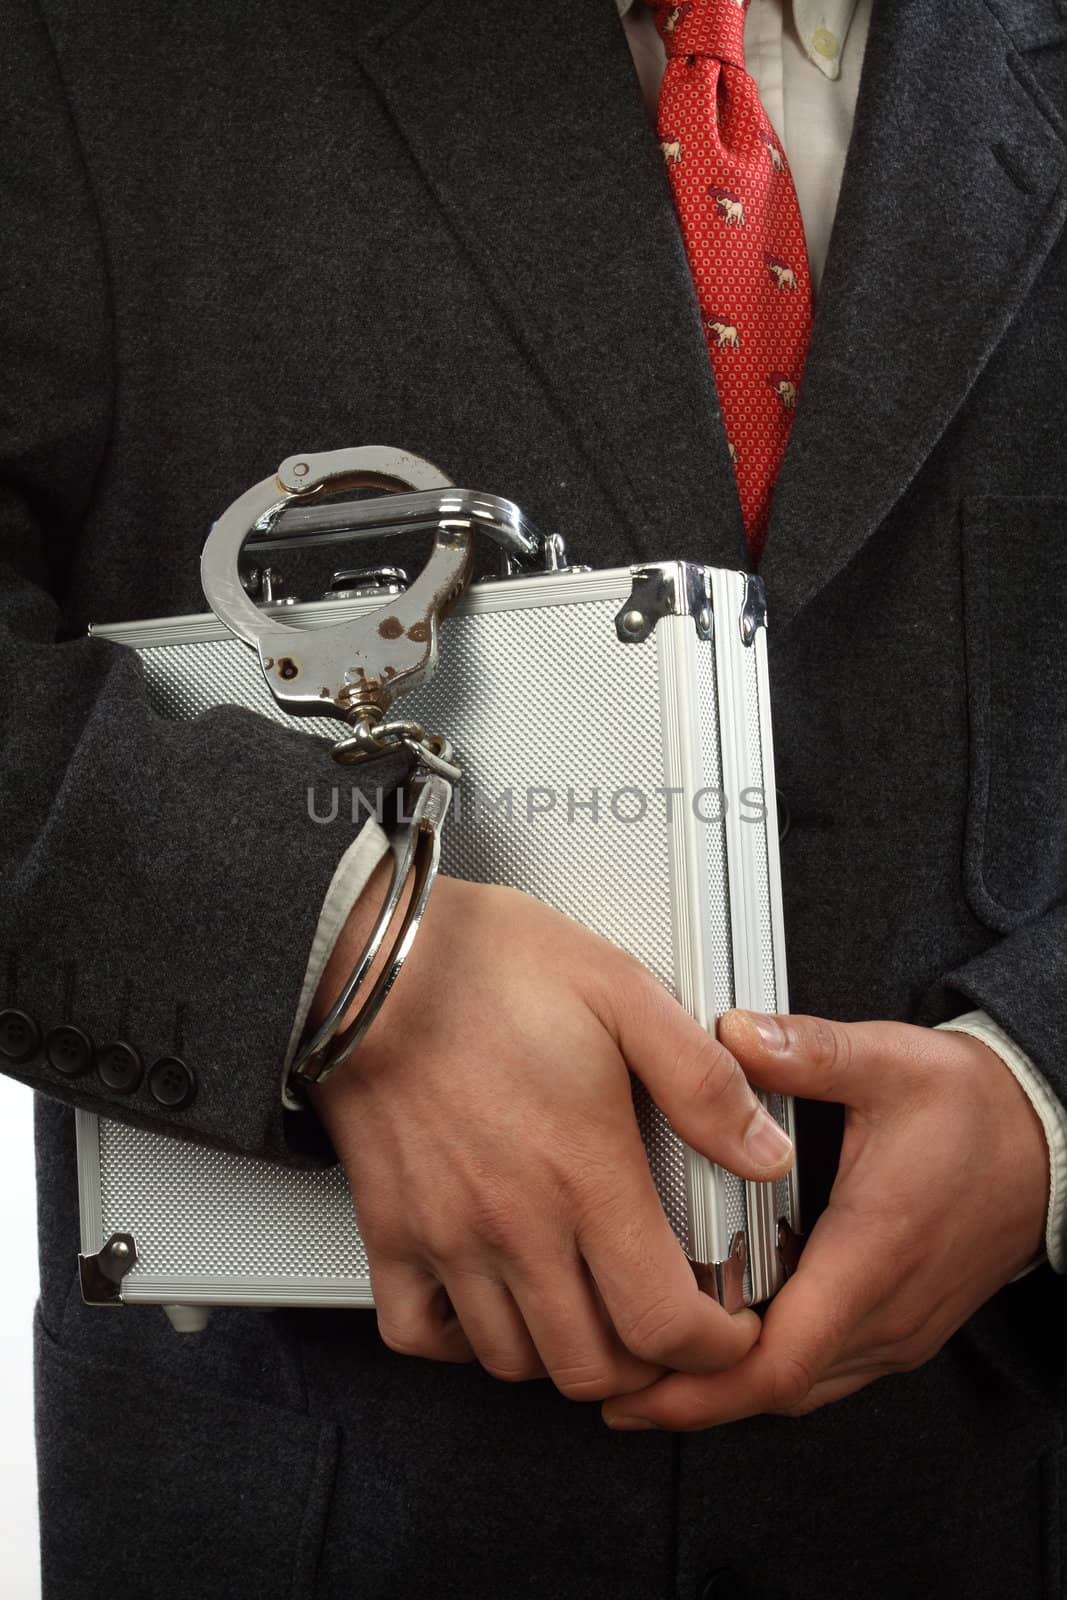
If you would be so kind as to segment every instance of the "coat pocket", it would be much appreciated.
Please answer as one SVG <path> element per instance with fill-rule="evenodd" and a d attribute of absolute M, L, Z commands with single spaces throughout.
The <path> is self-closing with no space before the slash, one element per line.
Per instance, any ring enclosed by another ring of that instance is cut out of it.
<path fill-rule="evenodd" d="M 312 1600 L 337 1453 L 337 1430 L 301 1414 L 81 1359 L 54 1341 L 37 1315 L 35 1330 L 38 1471 L 41 1506 L 42 1600 L 191 1600 Z"/>
<path fill-rule="evenodd" d="M 986 925 L 1004 933 L 1038 916 L 1067 894 L 1067 498 L 983 497 L 962 502 L 963 584 L 971 746 L 969 800 L 965 847 L 965 889 L 973 910 Z"/>

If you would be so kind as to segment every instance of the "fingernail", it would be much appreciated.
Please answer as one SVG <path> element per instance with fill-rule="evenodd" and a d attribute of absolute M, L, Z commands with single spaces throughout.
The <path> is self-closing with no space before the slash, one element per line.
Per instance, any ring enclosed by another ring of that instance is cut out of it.
<path fill-rule="evenodd" d="M 608 1427 L 616 1431 L 639 1431 L 656 1429 L 657 1425 L 647 1419 L 633 1416 L 615 1415 L 604 1418 Z"/>
<path fill-rule="evenodd" d="M 786 1035 L 775 1017 L 771 1015 L 745 1010 L 739 1013 L 745 1017 L 759 1036 L 766 1048 L 777 1051 L 781 1051 L 787 1048 Z"/>
<path fill-rule="evenodd" d="M 745 1138 L 745 1147 L 757 1165 L 769 1167 L 777 1165 L 792 1152 L 792 1141 L 766 1110 L 760 1107 L 750 1123 Z"/>

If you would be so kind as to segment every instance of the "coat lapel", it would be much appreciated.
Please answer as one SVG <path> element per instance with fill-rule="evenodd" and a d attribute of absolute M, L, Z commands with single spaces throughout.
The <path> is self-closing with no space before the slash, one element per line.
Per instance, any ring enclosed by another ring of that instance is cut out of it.
<path fill-rule="evenodd" d="M 544 384 L 547 405 L 563 417 L 606 492 L 636 557 L 683 555 L 734 566 L 747 561 L 738 505 L 693 289 L 658 152 L 651 136 L 613 0 L 545 0 L 506 9 L 476 0 L 395 0 L 388 8 L 362 7 L 351 25 L 358 55 L 492 298 Z M 856 118 L 797 416 L 776 493 L 763 570 L 777 631 L 847 564 L 901 497 L 960 406 L 1009 324 L 1063 225 L 1067 204 L 1065 131 L 1029 73 L 1026 49 L 1059 42 L 1028 22 L 1035 0 L 876 0 Z"/>
<path fill-rule="evenodd" d="M 991 5 L 979 0 L 876 0 L 853 132 L 796 419 L 777 488 L 763 568 L 774 627 L 781 628 L 843 568 L 894 506 L 931 452 L 1011 322 L 1064 222 L 1064 131 L 1029 74 L 1024 48 L 1028 41 L 1008 34 L 1025 6 Z"/>
<path fill-rule="evenodd" d="M 358 58 L 383 98 L 427 183 L 545 388 L 546 405 L 561 415 L 605 489 L 635 557 L 683 556 L 736 566 L 745 560 L 743 530 L 696 302 L 658 149 L 648 123 L 614 0 L 547 0 L 506 6 L 478 0 L 398 0 L 387 8 L 361 7 L 354 25 Z M 579 529 L 572 544 L 581 559 Z"/>

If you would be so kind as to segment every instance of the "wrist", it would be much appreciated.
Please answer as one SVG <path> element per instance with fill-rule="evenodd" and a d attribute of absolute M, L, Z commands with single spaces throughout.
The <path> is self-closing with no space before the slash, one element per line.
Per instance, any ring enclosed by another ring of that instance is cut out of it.
<path fill-rule="evenodd" d="M 1021 1249 L 1015 1274 L 1025 1272 L 1040 1259 L 1044 1252 L 1050 1181 L 1050 1161 L 1048 1144 L 1041 1121 L 1023 1087 L 994 1048 L 979 1037 L 958 1034 L 982 1062 L 986 1080 L 996 1091 L 996 1105 L 990 1111 L 1000 1135 L 1000 1169 L 1007 1175 L 1019 1220 Z"/>
<path fill-rule="evenodd" d="M 390 883 L 394 866 L 393 854 L 391 849 L 377 864 L 351 908 L 324 969 L 308 1013 L 308 1033 L 313 1033 L 331 1009 L 372 932 Z M 376 971 L 384 960 L 385 952 L 379 951 L 372 971 Z"/>
<path fill-rule="evenodd" d="M 368 945 L 390 890 L 395 864 L 394 852 L 390 849 L 375 868 L 352 907 L 339 934 L 309 1008 L 307 1026 L 302 1044 L 306 1044 L 329 1016 Z M 387 936 L 382 942 L 349 1005 L 338 1022 L 334 1037 L 342 1033 L 356 1015 L 390 959 L 391 941 Z M 351 1077 L 362 1050 L 362 1044 L 351 1057 L 319 1082 L 307 1081 L 301 1085 L 311 1104 L 319 1105 L 329 1086 Z M 395 917 L 403 917 L 410 897 L 410 884 L 404 884 Z"/>
<path fill-rule="evenodd" d="M 1067 1172 L 1067 1113 L 1034 1063 L 987 1013 L 978 1009 L 939 1025 L 941 1030 L 968 1035 L 986 1046 L 998 1059 L 1005 1073 L 1014 1078 L 1040 1123 L 1044 1139 L 1048 1181 L 1043 1245 L 1021 1275 L 1047 1259 L 1059 1273 L 1067 1270 L 1064 1221 L 1065 1207 L 1064 1177 Z"/>

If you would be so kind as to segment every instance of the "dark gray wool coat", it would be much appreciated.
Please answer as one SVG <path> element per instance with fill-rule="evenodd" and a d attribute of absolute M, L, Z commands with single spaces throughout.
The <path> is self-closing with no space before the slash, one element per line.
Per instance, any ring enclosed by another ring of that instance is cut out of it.
<path fill-rule="evenodd" d="M 178 1337 L 158 1309 L 101 1311 L 79 1301 L 72 1104 L 289 1162 L 322 1162 L 330 1154 L 279 1101 L 279 1068 L 323 891 L 347 839 L 303 820 L 306 781 L 336 779 L 324 749 L 236 713 L 161 726 L 123 649 L 83 638 L 86 623 L 202 609 L 197 558 L 210 519 L 293 450 L 387 441 L 429 456 L 459 481 L 511 497 L 594 564 L 683 556 L 736 567 L 746 559 L 727 451 L 679 234 L 612 0 L 246 0 L 147 7 L 142 0 L 3 0 L 1 38 L 0 671 L 3 743 L 0 921 L 5 1005 L 133 1042 L 146 1060 L 180 1050 L 200 1084 L 188 1107 L 165 1115 L 144 1086 L 127 1097 L 35 1058 L 12 1069 L 37 1089 L 42 1290 L 37 1327 L 44 1582 L 47 1600 L 552 1596 L 552 1600 L 1060 1595 L 1067 1295 L 1048 1268 L 1001 1292 L 932 1363 L 797 1423 L 765 1418 L 698 1436 L 617 1435 L 544 1383 L 517 1387 L 388 1353 L 368 1313 L 219 1311 L 203 1335 Z M 935 1021 L 984 1005 L 1067 1097 L 1067 374 L 1064 357 L 1067 10 L 1059 0 L 880 0 L 814 338 L 765 558 L 780 783 L 792 813 L 783 859 L 794 1006 L 819 1014 Z M 836 1123 L 811 1116 L 805 1142 L 810 1211 L 830 1175 Z"/>

